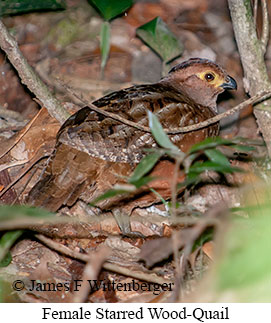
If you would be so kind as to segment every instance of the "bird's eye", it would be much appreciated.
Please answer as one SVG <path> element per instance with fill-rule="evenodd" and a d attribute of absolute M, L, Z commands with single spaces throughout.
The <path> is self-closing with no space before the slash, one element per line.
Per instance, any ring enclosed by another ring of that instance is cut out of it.
<path fill-rule="evenodd" d="M 205 77 L 205 78 L 208 82 L 213 81 L 215 77 L 214 76 L 214 75 L 210 73 L 206 73 L 204 77 Z"/>

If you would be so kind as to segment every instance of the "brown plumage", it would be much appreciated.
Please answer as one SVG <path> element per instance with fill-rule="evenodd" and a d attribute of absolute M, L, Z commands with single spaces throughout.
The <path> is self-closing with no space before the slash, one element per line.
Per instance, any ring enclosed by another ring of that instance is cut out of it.
<path fill-rule="evenodd" d="M 157 146 L 151 134 L 133 128 L 93 111 L 87 106 L 70 117 L 62 126 L 58 133 L 55 150 L 41 180 L 33 187 L 26 201 L 32 205 L 41 206 L 56 212 L 63 205 L 71 206 L 79 199 L 89 201 L 95 198 L 118 182 L 123 182 L 123 177 L 130 175 L 135 167 L 146 153 L 144 149 Z M 138 85 L 112 93 L 92 103 L 103 110 L 115 113 L 122 117 L 142 125 L 148 126 L 147 109 L 156 114 L 164 128 L 177 128 L 197 123 L 213 117 L 217 112 L 216 104 L 217 96 L 226 89 L 236 89 L 236 82 L 222 69 L 216 64 L 208 60 L 199 58 L 189 60 L 172 68 L 168 75 L 155 84 Z M 203 140 L 208 137 L 218 135 L 219 125 L 214 124 L 205 128 L 187 133 L 170 136 L 171 141 L 183 151 L 187 151 L 192 145 Z M 169 161 L 161 161 L 154 169 L 154 174 L 165 174 L 166 168 L 170 174 Z M 100 204 L 103 209 L 108 207 L 108 200 Z M 169 191 L 162 180 L 162 190 Z"/>

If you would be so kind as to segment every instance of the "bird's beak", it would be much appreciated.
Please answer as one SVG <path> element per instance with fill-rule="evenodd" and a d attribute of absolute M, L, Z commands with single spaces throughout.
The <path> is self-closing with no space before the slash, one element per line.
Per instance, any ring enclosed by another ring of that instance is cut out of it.
<path fill-rule="evenodd" d="M 220 85 L 220 87 L 222 87 L 224 89 L 237 90 L 237 84 L 235 80 L 230 76 L 228 75 L 225 80 L 227 81 Z"/>

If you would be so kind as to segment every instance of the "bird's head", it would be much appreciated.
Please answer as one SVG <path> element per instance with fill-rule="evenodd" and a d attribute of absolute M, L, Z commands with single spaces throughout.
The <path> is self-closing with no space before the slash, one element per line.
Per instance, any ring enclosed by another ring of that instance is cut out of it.
<path fill-rule="evenodd" d="M 166 82 L 172 86 L 178 91 L 184 94 L 196 103 L 216 109 L 216 102 L 218 94 L 222 93 L 226 89 L 237 89 L 237 82 L 230 76 L 218 65 L 208 59 L 192 58 L 172 68 L 167 76 L 160 81 Z"/>

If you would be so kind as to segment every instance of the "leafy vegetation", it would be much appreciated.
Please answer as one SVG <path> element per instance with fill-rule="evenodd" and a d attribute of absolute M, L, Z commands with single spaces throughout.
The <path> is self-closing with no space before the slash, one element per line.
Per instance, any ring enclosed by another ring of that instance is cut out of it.
<path fill-rule="evenodd" d="M 270 301 L 271 263 L 269 254 L 271 243 L 271 222 L 270 185 L 263 190 L 256 188 L 249 182 L 250 190 L 259 194 L 261 198 L 258 204 L 248 204 L 244 207 L 231 209 L 229 213 L 227 225 L 222 228 L 223 233 L 219 236 L 220 254 L 220 261 L 215 264 L 212 279 L 215 291 L 215 301 Z M 186 153 L 179 150 L 164 132 L 162 127 L 155 115 L 149 113 L 149 126 L 159 148 L 150 150 L 147 155 L 143 158 L 125 184 L 116 186 L 98 198 L 94 203 L 121 195 L 129 196 L 155 179 L 150 177 L 149 173 L 161 158 L 166 156 L 179 162 L 186 175 L 185 181 L 177 186 L 177 190 L 190 185 L 196 185 L 202 181 L 202 174 L 207 171 L 213 171 L 221 174 L 225 174 L 244 171 L 242 169 L 232 166 L 228 158 L 219 150 L 220 146 L 228 146 L 241 151 L 248 151 L 252 148 L 242 144 L 241 139 L 227 140 L 220 138 L 209 138 L 195 145 Z M 157 17 L 137 29 L 137 36 L 162 59 L 165 72 L 170 61 L 182 54 L 183 46 L 160 17 Z M 0 206 L 0 225 L 9 222 L 13 231 L 3 231 L 0 236 L 0 267 L 8 266 L 12 259 L 10 249 L 23 235 L 24 230 L 15 230 L 19 221 L 35 217 L 41 219 L 50 217 L 51 213 L 35 208 L 16 206 Z M 110 48 L 111 21 L 122 14 L 132 6 L 132 0 L 89 0 L 89 3 L 95 7 L 104 20 L 100 33 L 101 61 L 101 69 L 104 70 L 108 59 Z M 6 0 L 0 2 L 0 16 L 42 10 L 54 10 L 65 9 L 65 0 Z M 54 40 L 54 46 L 63 48 L 75 40 L 82 20 L 69 19 L 59 21 L 56 27 L 57 31 L 48 37 Z M 202 246 L 206 242 L 213 239 L 214 229 L 211 225 L 195 240 L 192 251 Z M 5 282 L 0 280 L 0 302 L 4 300 L 6 295 L 15 292 L 10 290 L 7 292 L 10 283 L 5 286 Z M 164 204 L 169 211 L 173 206 L 173 202 L 165 200 L 158 192 L 151 188 L 150 189 Z M 267 162 L 269 168 L 262 175 L 270 181 L 270 161 Z M 180 202 L 176 202 L 175 206 L 180 211 L 182 206 Z M 202 219 L 202 213 L 198 212 L 197 216 Z"/>
<path fill-rule="evenodd" d="M 25 206 L 15 205 L 17 206 L 2 205 L 4 206 L 0 206 L 0 228 L 2 223 L 7 222 L 11 225 L 13 222 L 16 227 L 16 222 L 22 218 L 33 217 L 37 217 L 41 219 L 46 218 L 53 216 L 53 214 L 45 210 L 37 208 Z M 19 237 L 23 234 L 24 230 L 14 230 L 6 232 L 1 236 L 0 241 L 0 267 L 6 266 L 10 263 L 11 259 L 11 255 L 9 251 L 12 246 Z"/>
<path fill-rule="evenodd" d="M 101 62 L 102 75 L 107 62 L 109 56 L 110 46 L 110 21 L 118 16 L 128 9 L 132 6 L 133 2 L 132 0 L 88 0 L 92 5 L 97 8 L 99 12 L 104 19 L 105 20 L 101 26 L 100 37 Z"/>
<path fill-rule="evenodd" d="M 94 205 L 98 202 L 121 194 L 128 194 L 136 192 L 137 189 L 147 184 L 155 178 L 148 177 L 148 174 L 162 156 L 167 155 L 176 160 L 179 160 L 181 165 L 185 168 L 186 176 L 186 180 L 177 186 L 179 188 L 193 184 L 196 184 L 201 181 L 201 174 L 209 170 L 224 174 L 238 172 L 242 172 L 243 170 L 237 167 L 231 165 L 227 157 L 216 148 L 221 145 L 233 146 L 237 149 L 244 150 L 248 150 L 253 149 L 245 145 L 241 145 L 238 139 L 234 141 L 226 140 L 219 137 L 215 138 L 209 138 L 195 145 L 186 153 L 182 152 L 178 147 L 173 144 L 165 132 L 157 117 L 152 112 L 148 111 L 149 125 L 153 136 L 160 147 L 145 156 L 136 167 L 131 177 L 126 180 L 129 185 L 117 185 L 96 199 L 90 204 Z M 206 156 L 208 160 L 198 160 L 199 156 Z M 160 200 L 166 203 L 163 199 Z"/>
<path fill-rule="evenodd" d="M 7 15 L 18 14 L 28 12 L 44 10 L 54 10 L 65 9 L 66 5 L 65 0 L 34 0 L 36 1 L 30 0 L 7 0 L 3 1 L 0 1 L 0 16 Z"/>
<path fill-rule="evenodd" d="M 220 250 L 220 259 L 215 266 L 213 286 L 217 296 L 222 302 L 224 297 L 230 293 L 233 302 L 270 302 L 271 274 L 271 260 L 270 256 L 271 236 L 271 219 L 270 215 L 271 211 L 270 196 L 270 187 L 262 187 L 264 194 L 267 198 L 263 203 L 254 205 L 249 202 L 245 210 L 248 217 L 242 217 L 234 212 L 232 215 L 232 221 L 229 229 L 223 237 L 223 243 Z"/>
<path fill-rule="evenodd" d="M 163 72 L 166 73 L 167 71 L 165 64 L 171 61 L 182 54 L 184 47 L 176 37 L 170 30 L 164 21 L 159 17 L 157 17 L 149 22 L 139 27 L 136 32 L 138 37 L 142 39 L 145 43 L 157 53 L 163 62 L 164 68 Z"/>
<path fill-rule="evenodd" d="M 132 6 L 133 2 L 132 0 L 89 0 L 90 3 L 96 7 L 102 16 L 106 21 L 109 21 L 113 19 L 121 14 Z"/>
<path fill-rule="evenodd" d="M 8 265 L 11 261 L 12 258 L 10 253 L 9 250 L 16 240 L 22 235 L 23 231 L 21 230 L 14 230 L 16 231 L 11 231 L 7 232 L 1 237 L 0 242 L 0 267 L 4 267 Z"/>

